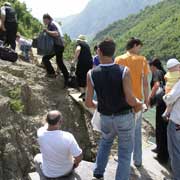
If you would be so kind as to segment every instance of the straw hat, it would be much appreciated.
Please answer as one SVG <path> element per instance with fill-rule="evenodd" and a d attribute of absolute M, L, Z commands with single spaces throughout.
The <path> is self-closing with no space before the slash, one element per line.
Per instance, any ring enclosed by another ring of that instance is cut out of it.
<path fill-rule="evenodd" d="M 76 40 L 76 41 L 87 42 L 86 36 L 84 35 L 79 35 L 79 36 Z"/>

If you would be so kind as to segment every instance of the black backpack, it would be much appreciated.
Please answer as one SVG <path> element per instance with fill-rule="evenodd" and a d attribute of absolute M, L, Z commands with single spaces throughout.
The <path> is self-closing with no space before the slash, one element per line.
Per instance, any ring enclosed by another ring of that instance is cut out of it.
<path fill-rule="evenodd" d="M 68 82 L 68 87 L 77 89 L 78 87 L 77 79 L 75 73 L 75 68 L 72 66 L 71 65 L 70 72 Z"/>
<path fill-rule="evenodd" d="M 18 54 L 13 50 L 9 48 L 1 46 L 0 47 L 0 59 L 7 61 L 14 62 L 16 62 L 18 58 Z"/>

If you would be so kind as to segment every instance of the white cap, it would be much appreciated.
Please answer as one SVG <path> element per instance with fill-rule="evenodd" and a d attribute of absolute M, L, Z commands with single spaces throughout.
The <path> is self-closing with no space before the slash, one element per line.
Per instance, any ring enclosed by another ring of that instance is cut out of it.
<path fill-rule="evenodd" d="M 180 63 L 177 59 L 173 58 L 175 59 L 169 59 L 167 63 L 167 68 L 169 69 L 175 67 L 176 65 L 180 65 Z"/>

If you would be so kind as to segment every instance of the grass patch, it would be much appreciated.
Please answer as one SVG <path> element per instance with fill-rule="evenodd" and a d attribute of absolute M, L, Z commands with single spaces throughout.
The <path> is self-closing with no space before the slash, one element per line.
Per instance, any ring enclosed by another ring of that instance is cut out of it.
<path fill-rule="evenodd" d="M 8 91 L 10 92 L 8 92 L 10 99 L 10 106 L 12 110 L 18 113 L 20 113 L 24 111 L 24 106 L 21 99 L 21 89 L 20 87 L 16 87 L 14 88 Z"/>

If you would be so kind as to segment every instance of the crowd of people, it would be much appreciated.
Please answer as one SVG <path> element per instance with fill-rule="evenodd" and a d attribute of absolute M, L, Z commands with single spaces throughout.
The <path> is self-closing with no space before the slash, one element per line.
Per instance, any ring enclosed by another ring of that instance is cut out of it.
<path fill-rule="evenodd" d="M 173 180 L 179 180 L 180 178 L 180 126 L 179 110 L 180 86 L 180 62 L 176 59 L 172 59 L 168 60 L 167 65 L 168 72 L 165 71 L 160 60 L 156 58 L 148 62 L 145 57 L 140 55 L 140 50 L 144 44 L 139 39 L 131 38 L 128 42 L 126 48 L 127 52 L 123 55 L 114 58 L 116 46 L 115 42 L 111 39 L 106 39 L 99 44 L 95 49 L 96 54 L 93 60 L 89 58 L 84 63 L 78 71 L 82 68 L 87 65 L 87 69 L 83 74 L 87 79 L 83 79 L 83 88 L 86 88 L 85 102 L 87 107 L 97 109 L 100 114 L 101 130 L 102 136 L 100 141 L 93 174 L 94 179 L 104 179 L 104 175 L 113 142 L 116 136 L 118 136 L 118 165 L 116 173 L 116 180 L 128 180 L 130 175 L 131 156 L 133 156 L 134 165 L 138 168 L 143 167 L 142 154 L 142 112 L 146 111 L 154 105 L 156 106 L 156 140 L 157 148 L 152 150 L 157 154 L 156 159 L 163 165 L 168 163 L 170 156 Z M 50 118 L 48 113 L 47 120 L 48 125 L 38 130 L 38 140 L 42 154 L 37 155 L 35 159 L 37 170 L 41 176 L 55 178 L 71 174 L 78 165 L 82 159 L 82 152 L 74 139 L 73 147 L 77 150 L 72 151 L 72 146 L 57 146 L 55 141 L 50 143 L 48 139 L 54 136 L 62 141 L 72 141 L 72 135 L 70 139 L 63 135 L 64 131 L 58 130 L 62 118 L 57 111 L 52 111 L 56 114 Z M 77 61 L 84 61 L 79 56 L 82 52 L 90 53 L 89 46 L 80 46 L 88 43 L 82 35 L 78 40 L 75 56 Z M 71 167 L 63 173 L 55 167 L 65 166 L 60 164 L 69 158 L 71 157 Z M 58 156 L 59 152 L 64 152 L 64 148 L 69 148 L 69 153 L 58 158 L 59 162 L 52 161 L 51 150 Z M 149 89 L 148 76 L 151 71 L 152 73 L 151 88 L 152 90 L 149 94 Z M 162 95 L 157 93 L 161 87 L 164 93 Z M 54 124 L 50 124 L 50 121 L 55 121 Z M 39 133 L 43 128 L 43 133 Z M 39 168 L 42 163 L 42 169 Z M 95 101 L 95 93 L 97 101 Z"/>
<path fill-rule="evenodd" d="M 168 60 L 167 65 L 168 72 L 166 73 L 161 62 L 158 58 L 148 61 L 144 56 L 140 55 L 140 51 L 143 45 L 142 41 L 136 38 L 132 38 L 127 42 L 125 54 L 115 57 L 116 45 L 112 39 L 106 39 L 101 42 L 94 48 L 95 54 L 93 59 L 91 50 L 85 35 L 81 35 L 77 38 L 74 58 L 71 63 L 76 69 L 76 77 L 79 89 L 82 94 L 78 98 L 82 98 L 88 108 L 95 108 L 100 114 L 100 127 L 102 135 L 99 146 L 93 174 L 94 179 L 103 179 L 113 142 L 116 136 L 118 136 L 118 165 L 116 173 L 116 180 L 128 180 L 130 175 L 131 157 L 133 153 L 133 159 L 134 165 L 138 168 L 143 167 L 142 152 L 142 124 L 143 112 L 148 111 L 151 107 L 156 106 L 156 148 L 152 151 L 158 154 L 156 158 L 161 164 L 167 164 L 170 159 L 171 164 L 173 180 L 180 180 L 180 115 L 179 111 L 180 105 L 180 62 L 176 59 L 172 59 Z M 52 111 L 47 114 L 46 125 L 38 130 L 38 141 L 41 153 L 35 157 L 35 166 L 42 180 L 50 178 L 58 179 L 60 177 L 69 176 L 82 160 L 83 153 L 73 135 L 60 129 L 62 122 L 62 114 L 58 111 Z M 50 60 L 55 56 L 57 65 L 64 77 L 64 86 L 67 87 L 69 83 L 69 72 L 63 60 L 64 44 L 63 34 L 60 25 L 54 21 L 52 17 L 48 14 L 44 14 L 43 21 L 45 27 L 42 31 L 54 39 L 53 54 L 45 54 L 42 59 L 42 62 L 49 78 L 55 78 L 57 74 Z M 32 42 L 26 40 L 21 35 L 17 33 L 17 21 L 16 14 L 10 3 L 6 2 L 1 9 L 1 24 L 0 28 L 5 35 L 4 44 L 15 50 L 17 42 L 27 61 L 29 61 L 29 51 L 31 51 Z M 151 71 L 152 75 L 150 86 L 151 86 L 151 92 L 149 92 L 149 83 L 148 78 Z"/>

